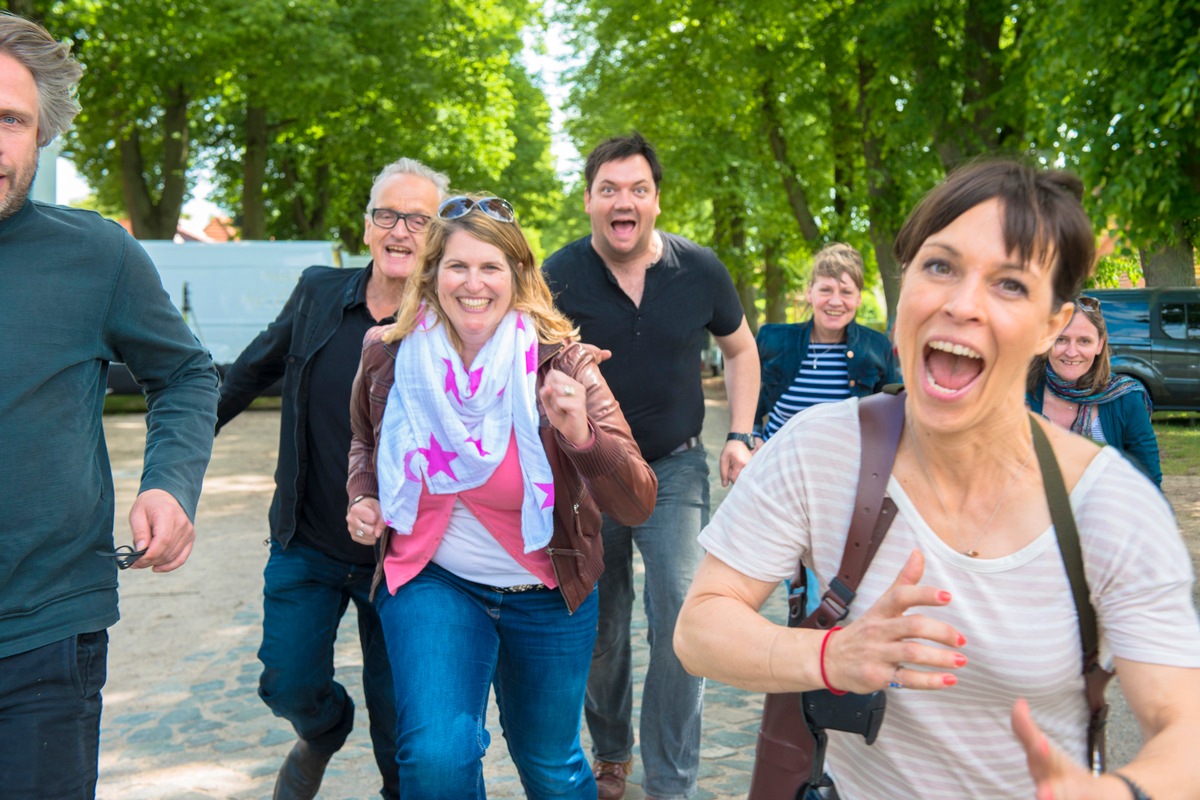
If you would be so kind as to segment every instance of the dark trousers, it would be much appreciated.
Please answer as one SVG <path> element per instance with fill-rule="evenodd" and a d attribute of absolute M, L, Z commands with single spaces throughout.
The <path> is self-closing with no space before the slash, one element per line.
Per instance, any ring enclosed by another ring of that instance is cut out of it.
<path fill-rule="evenodd" d="M 362 679 L 375 758 L 383 780 L 383 798 L 399 797 L 395 735 L 395 703 L 392 675 L 378 613 L 368 598 L 374 566 L 346 564 L 293 540 L 286 549 L 272 539 L 270 556 L 264 571 L 264 606 L 263 639 L 258 655 L 264 667 L 258 694 L 273 712 L 291 723 L 298 736 L 304 739 L 318 752 L 329 756 L 341 748 L 353 727 L 354 703 L 342 684 L 334 679 L 334 646 L 340 621 L 351 601 L 356 604 L 359 637 L 363 656 Z"/>
<path fill-rule="evenodd" d="M 24 653 L 0 658 L 0 795 L 7 800 L 72 800 L 95 797 L 97 777 L 102 688 L 105 684 L 108 641 L 107 630 L 76 635 Z"/>

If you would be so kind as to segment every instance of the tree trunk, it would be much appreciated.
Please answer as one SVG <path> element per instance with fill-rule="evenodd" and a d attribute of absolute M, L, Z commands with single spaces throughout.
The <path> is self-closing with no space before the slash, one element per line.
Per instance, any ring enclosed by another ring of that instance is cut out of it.
<path fill-rule="evenodd" d="M 1161 243 L 1153 248 L 1145 248 L 1138 251 L 1146 287 L 1192 287 L 1197 286 L 1194 250 L 1184 232 L 1183 226 L 1179 221 L 1173 225 L 1175 233 L 1175 243 Z"/>
<path fill-rule="evenodd" d="M 783 323 L 787 321 L 786 313 L 788 305 L 787 288 L 787 274 L 778 261 L 780 246 L 778 238 L 772 237 L 764 242 L 763 284 L 765 304 L 765 319 L 767 323 Z"/>
<path fill-rule="evenodd" d="M 875 66 L 860 57 L 858 68 L 859 92 L 859 114 L 863 139 L 863 149 L 866 168 L 869 223 L 869 232 L 883 285 L 888 319 L 893 319 L 898 300 L 900 285 L 900 268 L 892 254 L 892 246 L 897 230 L 892 220 L 899 219 L 900 189 L 883 156 L 882 140 L 875 130 L 882 124 L 873 118 L 871 112 L 872 106 L 868 99 L 869 86 L 874 74 Z"/>
<path fill-rule="evenodd" d="M 250 102 L 246 110 L 246 132 L 245 153 L 243 161 L 243 185 L 241 237 L 246 240 L 261 240 L 266 238 L 264 185 L 267 165 L 268 132 L 266 107 Z"/>
<path fill-rule="evenodd" d="M 789 202 L 801 233 L 814 252 L 821 246 L 821 235 L 819 227 L 813 215 L 803 187 L 797 176 L 797 170 L 791 162 L 776 93 L 771 78 L 767 78 L 760 88 L 761 109 L 771 151 L 776 163 Z"/>
<path fill-rule="evenodd" d="M 189 150 L 188 121 L 187 115 L 188 97 L 181 86 L 174 86 L 166 93 L 162 123 L 164 141 L 162 165 L 163 179 L 158 201 L 154 200 L 147 178 L 139 133 L 136 127 L 118 141 L 122 191 L 134 236 L 140 239 L 173 239 L 177 229 L 187 185 L 186 169 Z"/>

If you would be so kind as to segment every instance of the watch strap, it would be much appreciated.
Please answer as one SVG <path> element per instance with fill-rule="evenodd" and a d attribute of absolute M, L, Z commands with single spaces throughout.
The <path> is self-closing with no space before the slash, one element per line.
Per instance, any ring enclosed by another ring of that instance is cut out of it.
<path fill-rule="evenodd" d="M 741 441 L 748 449 L 753 450 L 755 446 L 753 435 L 749 433 L 731 432 L 726 436 L 726 441 Z"/>

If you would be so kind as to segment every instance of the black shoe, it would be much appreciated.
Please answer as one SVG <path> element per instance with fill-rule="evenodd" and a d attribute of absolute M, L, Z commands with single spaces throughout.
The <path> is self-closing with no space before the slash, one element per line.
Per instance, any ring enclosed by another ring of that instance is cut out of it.
<path fill-rule="evenodd" d="M 272 796 L 273 800 L 311 800 L 316 797 L 327 765 L 332 755 L 318 754 L 307 741 L 300 739 L 288 754 L 279 772 Z"/>

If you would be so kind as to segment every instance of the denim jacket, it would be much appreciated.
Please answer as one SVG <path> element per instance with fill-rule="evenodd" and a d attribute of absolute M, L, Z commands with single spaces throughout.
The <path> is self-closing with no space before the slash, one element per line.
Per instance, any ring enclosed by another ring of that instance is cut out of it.
<path fill-rule="evenodd" d="M 364 269 L 343 269 L 315 266 L 304 271 L 295 289 L 276 319 L 250 343 L 226 372 L 221 388 L 217 416 L 217 431 L 249 405 L 251 401 L 282 377 L 283 381 L 279 457 L 275 476 L 276 489 L 269 513 L 271 536 L 286 547 L 294 534 L 306 479 L 308 445 L 305 440 L 311 360 L 337 330 L 346 309 L 355 303 L 369 277 L 371 266 Z"/>
<path fill-rule="evenodd" d="M 1097 409 L 1100 425 L 1107 444 L 1114 446 L 1132 463 L 1161 489 L 1162 475 L 1157 440 L 1142 398 L 1137 392 L 1130 392 L 1111 401 L 1099 404 Z M 1042 414 L 1046 383 L 1042 379 L 1034 390 L 1026 393 L 1026 403 L 1034 413 Z"/>
<path fill-rule="evenodd" d="M 813 324 L 810 320 L 800 324 L 766 324 L 759 329 L 756 339 L 761 365 L 761 386 L 755 417 L 754 434 L 762 437 L 766 417 L 798 374 L 801 363 L 808 349 Z M 891 343 L 885 335 L 852 321 L 846 329 L 847 359 L 850 396 L 861 397 L 879 392 L 884 385 L 901 382 Z"/>

